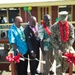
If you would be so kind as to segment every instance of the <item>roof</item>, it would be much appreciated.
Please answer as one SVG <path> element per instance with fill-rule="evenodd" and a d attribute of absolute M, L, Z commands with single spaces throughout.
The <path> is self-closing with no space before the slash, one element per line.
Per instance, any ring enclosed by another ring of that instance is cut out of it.
<path fill-rule="evenodd" d="M 0 4 L 4 4 L 13 3 L 25 3 L 38 2 L 43 2 L 56 1 L 64 1 L 62 0 L 0 0 Z"/>
<path fill-rule="evenodd" d="M 30 6 L 34 7 L 39 6 L 52 6 L 65 5 L 75 5 L 75 0 L 0 0 L 0 8 L 4 8 L 15 7 L 19 7 Z"/>

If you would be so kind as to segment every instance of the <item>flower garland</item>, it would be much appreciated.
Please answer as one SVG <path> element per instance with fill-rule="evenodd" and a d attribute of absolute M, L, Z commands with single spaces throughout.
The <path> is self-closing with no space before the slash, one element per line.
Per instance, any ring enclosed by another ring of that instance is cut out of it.
<path fill-rule="evenodd" d="M 68 21 L 67 21 L 63 24 L 62 25 L 61 21 L 57 22 L 59 23 L 60 33 L 61 39 L 63 42 L 67 42 L 69 38 L 69 30 Z M 63 27 L 64 27 L 64 28 L 63 29 Z"/>
<path fill-rule="evenodd" d="M 43 20 L 42 23 L 42 24 L 47 34 L 50 36 L 51 33 L 47 25 L 46 26 Z"/>

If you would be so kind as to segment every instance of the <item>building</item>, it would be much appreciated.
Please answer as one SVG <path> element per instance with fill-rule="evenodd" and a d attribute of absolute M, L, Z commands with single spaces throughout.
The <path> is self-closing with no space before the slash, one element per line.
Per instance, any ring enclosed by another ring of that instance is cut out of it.
<path fill-rule="evenodd" d="M 75 27 L 75 0 L 28 0 L 30 1 L 26 0 L 10 0 L 12 1 L 8 0 L 0 0 L 0 18 L 2 16 L 4 18 L 5 22 L 4 24 L 0 24 L 0 26 L 3 26 L 3 28 L 0 28 L 0 31 L 4 30 L 8 30 L 11 24 L 11 22 L 12 24 L 16 15 L 21 15 L 23 19 L 23 22 L 26 23 L 28 22 L 29 18 L 31 15 L 36 16 L 36 18 L 37 18 L 39 23 L 41 23 L 42 18 L 43 20 L 44 14 L 50 14 L 52 19 L 51 20 L 51 24 L 53 24 L 56 20 L 57 18 L 58 20 L 58 12 L 62 10 L 68 11 L 69 15 L 69 20 Z M 8 42 L 7 39 L 7 37 L 5 40 L 3 39 L 0 40 L 0 43 L 7 43 Z M 75 50 L 75 42 L 73 46 L 74 48 Z"/>
<path fill-rule="evenodd" d="M 8 22 L 6 23 L 9 23 L 13 22 L 13 18 L 18 14 L 22 16 L 25 23 L 26 22 L 27 22 L 30 16 L 29 12 L 26 11 L 29 10 L 30 10 L 31 15 L 33 15 L 37 17 L 39 24 L 43 18 L 44 14 L 48 13 L 49 14 L 51 15 L 52 19 L 51 21 L 52 23 L 53 24 L 58 16 L 58 12 L 62 10 L 65 10 L 69 12 L 69 15 L 71 19 L 70 19 L 73 24 L 75 23 L 74 20 L 75 22 L 74 14 L 75 16 L 74 12 L 75 14 L 75 9 L 74 11 L 75 7 L 75 1 L 73 0 L 28 0 L 30 1 L 27 0 L 23 1 L 25 0 L 14 1 L 16 0 L 9 1 L 11 0 L 1 0 L 0 3 L 0 16 L 2 16 L 8 19 Z M 28 6 L 28 10 L 27 8 Z"/>
<path fill-rule="evenodd" d="M 23 19 L 23 22 L 26 23 L 28 22 L 29 18 L 31 15 L 36 16 L 36 18 L 37 18 L 39 23 L 41 23 L 42 18 L 43 20 L 44 14 L 50 14 L 51 16 L 51 24 L 53 24 L 58 18 L 58 12 L 62 10 L 68 11 L 69 15 L 69 20 L 75 27 L 75 0 L 28 0 L 30 1 L 26 0 L 17 0 L 19 1 L 11 0 L 12 1 L 8 0 L 0 0 L 0 18 L 3 17 L 5 21 L 5 23 L 4 24 L 0 24 L 0 27 L 3 27 L 1 28 L 0 29 L 0 31 L 4 30 L 8 30 L 12 22 L 13 22 L 16 15 L 21 15 Z M 74 47 L 75 49 L 75 46 Z"/>

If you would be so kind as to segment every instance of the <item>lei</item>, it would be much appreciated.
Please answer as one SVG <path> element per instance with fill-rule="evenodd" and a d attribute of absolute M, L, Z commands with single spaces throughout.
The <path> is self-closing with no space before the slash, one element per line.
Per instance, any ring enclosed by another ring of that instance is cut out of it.
<path fill-rule="evenodd" d="M 58 24 L 59 22 L 60 33 L 61 39 L 63 42 L 67 42 L 69 38 L 69 30 L 68 21 L 66 21 L 63 25 L 59 20 Z"/>
<path fill-rule="evenodd" d="M 17 28 L 15 24 L 14 26 L 16 27 L 18 33 L 19 34 L 22 41 L 26 41 L 25 40 L 24 30 L 22 26 L 19 28 Z M 23 31 L 22 32 L 22 30 L 23 30 Z"/>
<path fill-rule="evenodd" d="M 49 36 L 50 36 L 50 32 L 51 33 L 47 25 L 46 26 L 43 20 L 42 23 L 42 24 L 45 30 L 48 35 Z"/>

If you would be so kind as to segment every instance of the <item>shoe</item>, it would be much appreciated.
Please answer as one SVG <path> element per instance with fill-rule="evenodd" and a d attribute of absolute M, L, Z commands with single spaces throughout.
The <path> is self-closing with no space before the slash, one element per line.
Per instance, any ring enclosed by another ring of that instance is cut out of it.
<path fill-rule="evenodd" d="M 50 74 L 51 75 L 55 74 L 54 73 L 51 69 Z"/>
<path fill-rule="evenodd" d="M 40 73 L 36 71 L 35 74 L 39 74 Z"/>
<path fill-rule="evenodd" d="M 35 74 L 42 75 L 42 73 L 37 71 L 36 70 Z"/>

